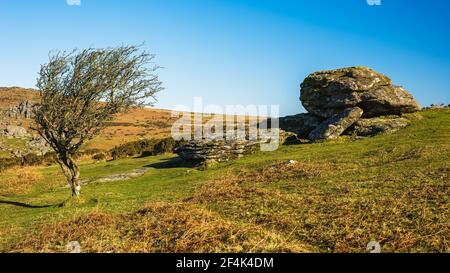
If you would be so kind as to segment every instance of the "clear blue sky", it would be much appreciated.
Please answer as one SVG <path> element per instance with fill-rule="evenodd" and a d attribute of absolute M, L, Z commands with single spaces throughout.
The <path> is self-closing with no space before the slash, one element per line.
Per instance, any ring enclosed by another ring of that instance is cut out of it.
<path fill-rule="evenodd" d="M 46 62 L 49 50 L 68 50 L 76 48 L 116 46 L 123 44 L 140 44 L 145 41 L 145 48 L 157 55 L 157 63 L 166 68 L 159 72 L 166 88 L 159 96 L 158 108 L 171 108 L 177 104 L 193 105 L 193 96 L 202 96 L 205 103 L 224 105 L 231 104 L 280 104 L 282 114 L 295 114 L 303 111 L 299 101 L 299 85 L 310 72 L 347 66 L 363 65 L 371 67 L 390 76 L 397 84 L 405 86 L 424 106 L 436 102 L 450 103 L 450 0 L 381 0 L 381 6 L 369 6 L 365 0 L 153 0 L 81 0 L 81 5 L 68 5 L 66 0 L 0 0 L 0 86 L 13 86 L 34 87 L 40 64 Z"/>

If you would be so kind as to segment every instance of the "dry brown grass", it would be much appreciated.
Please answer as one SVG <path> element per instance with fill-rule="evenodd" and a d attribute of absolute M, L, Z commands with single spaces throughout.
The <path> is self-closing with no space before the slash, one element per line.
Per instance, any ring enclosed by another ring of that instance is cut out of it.
<path fill-rule="evenodd" d="M 210 181 L 201 186 L 194 195 L 193 200 L 199 203 L 217 202 L 220 201 L 242 199 L 248 198 L 252 195 L 263 197 L 269 195 L 268 191 L 264 189 L 258 184 L 268 184 L 285 180 L 294 180 L 298 181 L 311 179 L 325 176 L 341 169 L 333 164 L 326 162 L 315 163 L 301 162 L 296 162 L 292 163 L 286 162 L 282 162 L 273 164 L 263 168 L 251 169 L 228 170 L 218 178 Z"/>
<path fill-rule="evenodd" d="M 224 220 L 212 212 L 194 204 L 182 203 L 149 203 L 145 208 L 131 214 L 109 214 L 97 212 L 82 216 L 69 221 L 39 226 L 36 233 L 30 234 L 18 243 L 6 247 L 5 252 L 66 252 L 65 245 L 71 241 L 79 241 L 83 252 L 103 252 L 123 253 L 152 252 L 252 252 L 296 252 L 315 251 L 311 248 L 303 246 L 294 240 L 287 240 L 275 233 L 260 228 L 256 226 L 241 225 Z"/>
<path fill-rule="evenodd" d="M 195 193 L 191 201 L 202 204 L 203 203 L 226 201 L 227 200 L 245 198 L 249 196 L 249 194 L 265 195 L 266 193 L 255 185 L 246 185 L 245 188 L 242 184 L 246 179 L 230 171 L 229 170 L 226 174 L 222 175 L 222 178 L 212 180 L 206 183 L 199 188 Z"/>
<path fill-rule="evenodd" d="M 303 180 L 315 178 L 324 176 L 329 174 L 334 171 L 338 171 L 338 166 L 335 165 L 328 162 L 297 162 L 291 163 L 285 162 L 281 162 L 265 167 L 249 173 L 249 174 L 243 178 L 247 180 L 263 183 L 267 183 L 274 182 L 282 180 Z"/>
<path fill-rule="evenodd" d="M 171 112 L 166 110 L 152 109 L 144 108 L 146 109 L 134 109 L 126 113 L 118 115 L 116 117 L 101 133 L 98 137 L 93 140 L 87 147 L 89 149 L 109 150 L 114 147 L 129 142 L 145 139 L 161 139 L 170 136 L 172 124 L 178 119 L 171 117 Z"/>
<path fill-rule="evenodd" d="M 40 182 L 41 182 L 42 178 L 41 174 L 36 167 L 27 167 L 21 168 L 17 167 L 17 168 L 10 169 L 2 173 L 0 177 L 0 195 L 6 196 L 11 195 L 25 194 L 29 193 L 33 186 Z"/>

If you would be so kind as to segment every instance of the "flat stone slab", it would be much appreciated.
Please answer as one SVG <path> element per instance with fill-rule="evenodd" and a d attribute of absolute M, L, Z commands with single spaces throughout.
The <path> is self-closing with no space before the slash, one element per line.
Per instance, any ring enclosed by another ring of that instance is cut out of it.
<path fill-rule="evenodd" d="M 84 185 L 94 183 L 106 183 L 124 181 L 129 180 L 140 177 L 147 173 L 150 169 L 151 168 L 139 168 L 126 173 L 116 174 L 106 176 L 98 178 L 90 179 L 85 179 L 81 181 L 81 184 Z"/>
<path fill-rule="evenodd" d="M 360 119 L 363 114 L 363 110 L 359 107 L 355 107 L 346 110 L 326 120 L 314 130 L 309 134 L 309 139 L 313 141 L 320 140 L 336 139 L 341 135 L 356 122 Z"/>

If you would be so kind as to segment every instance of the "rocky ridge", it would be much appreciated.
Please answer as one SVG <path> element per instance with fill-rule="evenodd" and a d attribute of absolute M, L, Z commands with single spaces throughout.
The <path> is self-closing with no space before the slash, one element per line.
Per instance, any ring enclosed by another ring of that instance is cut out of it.
<path fill-rule="evenodd" d="M 10 106 L 0 112 L 0 150 L 7 153 L 12 157 L 22 157 L 28 154 L 33 154 L 41 156 L 52 151 L 51 147 L 39 136 L 31 133 L 29 129 L 25 128 L 20 124 L 25 120 L 30 120 L 33 116 L 33 109 L 36 104 L 29 100 L 25 100 L 14 106 Z M 11 140 L 17 144 L 15 145 L 7 145 Z"/>
<path fill-rule="evenodd" d="M 245 155 L 253 153 L 259 149 L 262 144 L 267 144 L 275 141 L 270 138 L 262 138 L 255 140 L 251 140 L 243 138 L 241 139 L 230 139 L 232 140 L 223 139 L 207 140 L 209 139 L 195 140 L 191 140 L 186 144 L 176 149 L 175 152 L 184 160 L 195 163 L 197 165 L 209 165 L 215 163 L 227 162 L 228 161 L 244 157 Z M 280 131 L 279 145 L 281 145 L 287 141 L 294 134 Z"/>

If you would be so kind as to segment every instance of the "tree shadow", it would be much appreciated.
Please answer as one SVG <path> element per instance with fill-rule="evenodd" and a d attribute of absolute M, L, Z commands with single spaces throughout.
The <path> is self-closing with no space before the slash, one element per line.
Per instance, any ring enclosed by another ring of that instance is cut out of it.
<path fill-rule="evenodd" d="M 296 137 L 291 137 L 286 140 L 284 144 L 283 142 L 283 146 L 289 146 L 302 145 L 306 145 L 313 144 L 314 142 L 307 139 L 304 139 Z"/>
<path fill-rule="evenodd" d="M 36 205 L 28 204 L 20 202 L 10 201 L 4 200 L 0 200 L 0 205 L 11 205 L 26 208 L 32 208 L 36 209 L 41 208 L 60 207 L 64 204 L 64 203 L 65 202 L 52 205 Z"/>
<path fill-rule="evenodd" d="M 189 162 L 179 157 L 175 157 L 175 158 L 164 159 L 159 162 L 150 164 L 144 167 L 148 167 L 158 169 L 162 169 L 181 168 L 194 168 L 198 166 L 198 162 Z"/>

